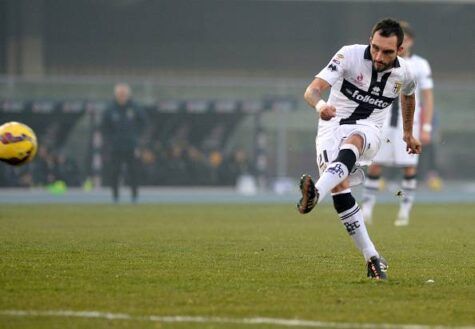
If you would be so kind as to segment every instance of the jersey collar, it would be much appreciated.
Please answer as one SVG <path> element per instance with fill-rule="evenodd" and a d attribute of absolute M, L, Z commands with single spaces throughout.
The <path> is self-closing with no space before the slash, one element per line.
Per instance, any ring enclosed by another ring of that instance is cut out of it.
<path fill-rule="evenodd" d="M 364 55 L 364 59 L 368 60 L 372 60 L 372 59 L 370 51 L 370 46 L 369 44 L 365 50 Z M 396 68 L 400 67 L 400 64 L 397 56 L 396 59 L 394 63 L 393 67 Z"/>

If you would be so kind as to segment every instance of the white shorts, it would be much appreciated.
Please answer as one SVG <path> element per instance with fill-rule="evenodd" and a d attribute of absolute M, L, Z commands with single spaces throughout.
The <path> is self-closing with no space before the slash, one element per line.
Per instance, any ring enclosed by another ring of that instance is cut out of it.
<path fill-rule="evenodd" d="M 323 173 L 329 163 L 333 162 L 338 155 L 339 149 L 345 139 L 349 136 L 355 134 L 361 135 L 364 140 L 363 152 L 360 155 L 356 162 L 356 166 L 365 166 L 369 165 L 380 148 L 381 142 L 380 130 L 374 127 L 362 125 L 338 125 L 331 129 L 325 129 L 325 133 L 320 131 L 316 139 L 317 164 L 320 175 Z"/>
<path fill-rule="evenodd" d="M 403 129 L 399 127 L 385 127 L 383 129 L 382 144 L 380 149 L 373 161 L 377 164 L 387 166 L 395 166 L 400 167 L 417 166 L 419 157 L 419 155 L 413 154 L 408 154 L 406 150 L 406 144 L 403 140 Z M 419 132 L 418 125 L 414 125 L 414 135 L 417 139 L 419 136 Z"/>

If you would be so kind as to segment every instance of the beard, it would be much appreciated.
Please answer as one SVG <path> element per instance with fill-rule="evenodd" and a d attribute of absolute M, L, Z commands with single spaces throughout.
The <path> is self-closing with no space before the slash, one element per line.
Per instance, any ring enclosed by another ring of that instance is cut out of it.
<path fill-rule="evenodd" d="M 392 63 L 377 62 L 373 61 L 372 63 L 373 65 L 373 67 L 377 72 L 381 72 L 386 70 L 392 67 L 394 62 Z"/>

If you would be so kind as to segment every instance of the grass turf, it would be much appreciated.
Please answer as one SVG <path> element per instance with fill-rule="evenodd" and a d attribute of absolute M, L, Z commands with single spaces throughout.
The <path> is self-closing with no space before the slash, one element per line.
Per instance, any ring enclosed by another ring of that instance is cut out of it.
<path fill-rule="evenodd" d="M 371 237 L 390 265 L 388 282 L 375 282 L 367 279 L 365 263 L 330 206 L 325 205 L 304 216 L 299 215 L 291 205 L 54 205 L 1 205 L 0 213 L 0 310 L 91 310 L 132 314 L 136 316 L 159 315 L 218 316 L 235 318 L 266 317 L 342 322 L 448 325 L 473 325 L 475 321 L 475 227 L 474 222 L 475 205 L 416 204 L 413 213 L 413 221 L 409 227 L 397 228 L 391 225 L 397 211 L 396 205 L 378 205 L 375 211 L 375 224 L 369 227 Z M 0 328 L 63 328 L 114 327 L 189 328 L 195 325 L 91 319 L 34 317 L 21 318 L 0 314 Z M 200 328 L 238 328 L 235 325 L 201 324 Z M 270 328 L 275 326 L 253 324 L 252 328 Z M 426 283 L 431 278 L 435 283 Z"/>

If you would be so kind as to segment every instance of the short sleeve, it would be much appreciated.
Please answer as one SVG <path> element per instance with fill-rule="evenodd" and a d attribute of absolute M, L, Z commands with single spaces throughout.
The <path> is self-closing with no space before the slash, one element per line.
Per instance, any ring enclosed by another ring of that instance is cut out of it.
<path fill-rule="evenodd" d="M 414 74 L 412 70 L 406 65 L 406 70 L 405 79 L 402 88 L 401 93 L 404 95 L 409 96 L 413 94 L 414 94 L 416 87 L 416 82 Z"/>
<path fill-rule="evenodd" d="M 433 88 L 433 84 L 431 68 L 427 60 L 421 60 L 421 62 L 419 66 L 420 72 L 420 73 L 417 80 L 419 88 L 422 90 L 431 89 Z"/>
<path fill-rule="evenodd" d="M 332 58 L 326 67 L 321 70 L 315 77 L 320 78 L 328 82 L 332 86 L 342 77 L 345 70 L 348 64 L 347 63 L 349 59 L 348 52 L 348 47 L 346 46 L 340 49 Z"/>

